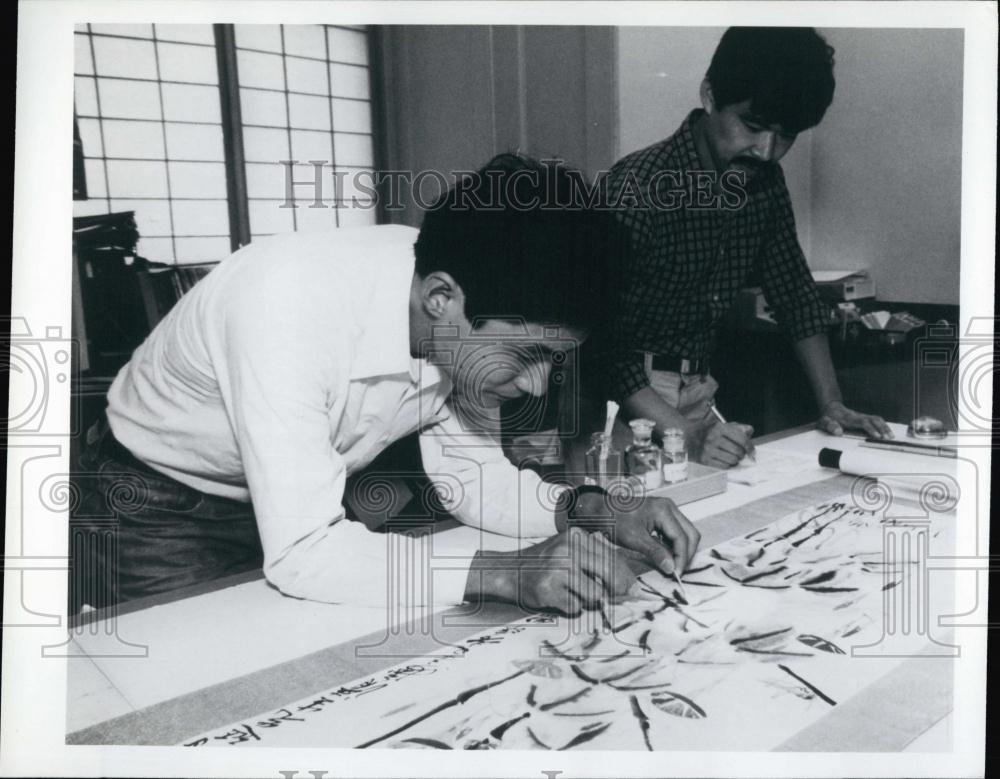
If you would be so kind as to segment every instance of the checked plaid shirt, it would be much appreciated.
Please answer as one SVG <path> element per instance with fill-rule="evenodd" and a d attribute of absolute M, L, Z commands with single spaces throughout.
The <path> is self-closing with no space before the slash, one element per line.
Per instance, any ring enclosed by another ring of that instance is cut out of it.
<path fill-rule="evenodd" d="M 615 329 L 615 352 L 610 364 L 611 393 L 620 400 L 648 386 L 643 351 L 700 361 L 708 357 L 717 326 L 739 292 L 753 277 L 759 282 L 780 326 L 796 341 L 826 330 L 830 311 L 818 296 L 797 237 L 791 202 L 781 169 L 776 163 L 761 169 L 745 193 L 731 186 L 727 209 L 717 205 L 698 208 L 687 174 L 702 170 L 691 128 L 701 109 L 692 112 L 672 137 L 622 158 L 609 172 L 607 195 L 630 235 L 632 249 L 625 277 L 621 314 Z M 709 196 L 708 188 L 703 186 L 701 195 Z"/>

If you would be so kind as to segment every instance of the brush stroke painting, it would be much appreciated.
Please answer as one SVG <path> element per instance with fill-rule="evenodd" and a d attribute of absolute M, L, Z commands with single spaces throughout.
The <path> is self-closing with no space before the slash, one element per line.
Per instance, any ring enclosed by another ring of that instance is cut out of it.
<path fill-rule="evenodd" d="M 427 656 L 182 742 L 187 746 L 238 745 L 443 749 L 486 749 L 761 750 L 775 747 L 899 664 L 900 658 L 878 656 L 884 613 L 910 589 L 921 561 L 907 557 L 899 550 L 930 548 L 932 554 L 948 553 L 954 514 L 939 514 L 915 523 L 887 518 L 883 512 L 857 508 L 846 499 L 818 504 L 697 554 L 682 579 L 685 588 L 655 572 L 640 576 L 643 597 L 569 619 L 538 615 L 487 630 Z M 924 544 L 885 544 L 887 527 L 897 534 L 922 534 Z"/>

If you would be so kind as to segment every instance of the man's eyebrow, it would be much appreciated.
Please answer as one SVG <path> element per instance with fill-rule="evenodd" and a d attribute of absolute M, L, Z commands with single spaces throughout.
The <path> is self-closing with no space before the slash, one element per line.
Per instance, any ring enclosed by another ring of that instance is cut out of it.
<path fill-rule="evenodd" d="M 798 133 L 784 129 L 781 124 L 776 122 L 770 122 L 763 116 L 748 111 L 740 115 L 740 119 L 745 123 L 760 126 L 779 133 L 789 135 L 796 135 Z"/>

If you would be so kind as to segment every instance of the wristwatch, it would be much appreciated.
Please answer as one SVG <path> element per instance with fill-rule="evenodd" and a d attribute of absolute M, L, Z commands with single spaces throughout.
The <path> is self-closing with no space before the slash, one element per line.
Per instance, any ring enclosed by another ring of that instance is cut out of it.
<path fill-rule="evenodd" d="M 577 527 L 590 531 L 607 529 L 608 525 L 614 523 L 614 514 L 610 506 L 608 492 L 603 488 L 596 485 L 581 485 L 568 488 L 560 496 L 556 505 L 555 514 L 565 516 L 566 528 Z M 596 494 L 603 496 L 600 506 L 604 509 L 600 514 L 589 513 L 583 516 L 578 516 L 578 509 L 579 501 L 582 496 Z"/>

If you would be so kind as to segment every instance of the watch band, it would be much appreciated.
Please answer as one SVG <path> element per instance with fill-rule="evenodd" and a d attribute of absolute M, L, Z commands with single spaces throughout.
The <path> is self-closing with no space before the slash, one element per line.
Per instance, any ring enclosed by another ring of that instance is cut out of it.
<path fill-rule="evenodd" d="M 599 530 L 606 529 L 609 523 L 614 523 L 614 514 L 610 506 L 608 492 L 603 488 L 596 485 L 579 485 L 565 490 L 558 500 L 556 507 L 556 513 L 565 515 L 567 528 L 576 527 L 588 530 Z M 604 510 L 598 515 L 591 513 L 584 516 L 578 516 L 579 500 L 583 495 L 599 494 L 603 497 L 602 506 Z"/>

